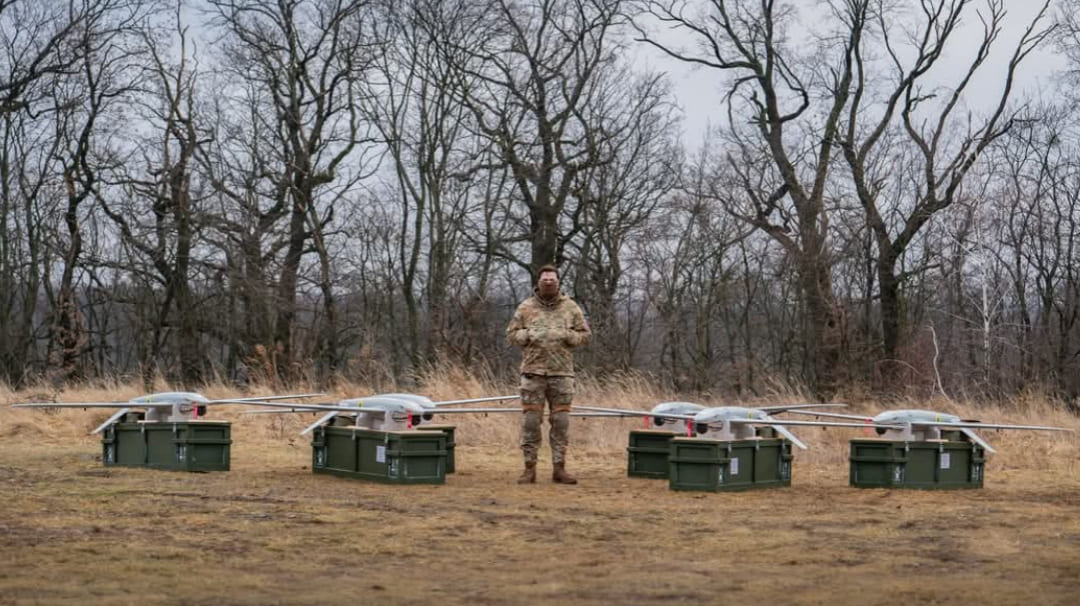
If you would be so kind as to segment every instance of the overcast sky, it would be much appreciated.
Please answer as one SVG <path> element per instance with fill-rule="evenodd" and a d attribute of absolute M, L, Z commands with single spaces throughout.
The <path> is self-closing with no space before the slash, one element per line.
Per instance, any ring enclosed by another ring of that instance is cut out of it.
<path fill-rule="evenodd" d="M 723 122 L 721 102 L 724 89 L 723 74 L 715 69 L 695 66 L 668 58 L 657 50 L 642 45 L 634 50 L 635 60 L 639 65 L 667 72 L 679 104 L 685 113 L 684 141 L 690 149 L 696 148 L 704 136 L 707 125 Z M 980 102 L 988 108 L 998 99 L 1004 82 L 1005 68 L 1016 44 L 1042 4 L 1033 0 L 1005 0 L 1007 13 L 1005 28 L 995 43 L 993 52 L 979 75 L 971 84 L 967 100 L 977 110 Z M 985 1 L 976 1 L 966 11 L 962 28 L 956 32 L 944 58 L 932 73 L 937 84 L 956 83 L 973 56 L 982 34 L 981 24 L 975 9 L 985 12 Z M 1017 99 L 1023 94 L 1038 94 L 1039 90 L 1053 92 L 1056 86 L 1055 75 L 1065 67 L 1064 59 L 1053 52 L 1053 45 L 1047 42 L 1027 59 L 1019 73 L 1012 99 Z M 816 29 L 825 29 L 820 16 L 815 17 L 814 8 L 819 3 L 801 0 L 796 3 L 803 12 L 800 21 L 813 23 L 817 19 Z M 668 33 L 663 39 L 683 44 L 687 37 Z M 1048 14 L 1044 19 L 1044 27 L 1053 15 Z"/>

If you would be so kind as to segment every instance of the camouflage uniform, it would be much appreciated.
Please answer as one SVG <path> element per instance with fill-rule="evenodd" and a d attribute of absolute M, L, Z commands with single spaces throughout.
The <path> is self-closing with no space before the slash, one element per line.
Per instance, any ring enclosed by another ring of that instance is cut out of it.
<path fill-rule="evenodd" d="M 541 421 L 545 402 L 550 404 L 550 437 L 553 463 L 563 464 L 568 443 L 569 413 L 574 393 L 574 374 L 572 349 L 587 344 L 591 335 L 589 327 L 579 306 L 567 296 L 560 293 L 552 299 L 544 299 L 537 292 L 521 304 L 507 328 L 507 338 L 510 344 L 522 348 L 520 395 L 524 413 L 521 437 L 521 445 L 526 463 L 535 463 L 541 440 Z"/>

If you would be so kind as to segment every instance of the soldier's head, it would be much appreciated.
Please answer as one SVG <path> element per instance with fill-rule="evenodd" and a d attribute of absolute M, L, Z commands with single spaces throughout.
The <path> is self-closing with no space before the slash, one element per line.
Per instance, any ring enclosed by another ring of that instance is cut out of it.
<path fill-rule="evenodd" d="M 540 296 L 547 298 L 551 298 L 557 296 L 559 291 L 559 281 L 557 268 L 553 265 L 548 264 L 543 266 L 539 269 L 538 276 L 537 286 Z"/>

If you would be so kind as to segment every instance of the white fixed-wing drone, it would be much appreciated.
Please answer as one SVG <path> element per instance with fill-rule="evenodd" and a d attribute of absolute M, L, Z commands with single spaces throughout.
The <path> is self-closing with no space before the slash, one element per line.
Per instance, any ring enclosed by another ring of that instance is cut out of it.
<path fill-rule="evenodd" d="M 889 429 L 901 429 L 901 425 L 889 425 L 874 423 L 866 423 L 815 421 L 796 421 L 773 418 L 770 414 L 805 408 L 836 407 L 844 404 L 795 404 L 768 406 L 753 408 L 734 406 L 706 407 L 688 402 L 666 402 L 657 405 L 648 411 L 582 406 L 574 406 L 574 410 L 581 410 L 628 416 L 643 416 L 652 419 L 654 424 L 659 426 L 669 421 L 686 423 L 687 435 L 716 440 L 740 440 L 755 437 L 757 426 L 767 426 L 799 448 L 806 449 L 806 445 L 790 432 L 785 426 L 804 426 L 875 427 Z"/>
<path fill-rule="evenodd" d="M 205 413 L 209 404 L 261 404 L 272 405 L 270 401 L 315 397 L 325 395 L 321 393 L 278 395 L 239 398 L 209 399 L 199 393 L 191 392 L 161 392 L 136 397 L 124 402 L 84 402 L 70 403 L 36 402 L 12 404 L 13 408 L 121 408 L 117 412 L 90 433 L 99 433 L 122 418 L 133 409 L 145 409 L 145 421 L 176 422 L 197 418 Z"/>
<path fill-rule="evenodd" d="M 436 414 L 510 412 L 521 412 L 520 408 L 499 407 L 485 408 L 450 408 L 455 405 L 515 399 L 519 395 L 498 396 L 442 401 L 434 401 L 424 396 L 402 393 L 388 393 L 359 398 L 348 398 L 329 403 L 285 403 L 259 402 L 276 408 L 272 410 L 255 410 L 246 412 L 252 414 L 290 412 L 313 412 L 324 411 L 328 412 L 302 431 L 302 436 L 344 414 L 354 415 L 356 427 L 388 431 L 411 429 L 425 421 L 430 421 Z"/>
<path fill-rule="evenodd" d="M 805 410 L 792 410 L 791 413 L 862 421 L 868 427 L 875 427 L 879 435 L 899 441 L 924 441 L 934 439 L 941 439 L 942 430 L 954 430 L 959 431 L 988 452 L 996 452 L 988 443 L 975 433 L 972 429 L 1006 429 L 1052 431 L 1073 431 L 1072 429 L 1059 427 L 1026 425 L 994 424 L 962 419 L 956 415 L 928 410 L 912 409 L 901 409 L 882 412 L 875 416 L 867 416 Z"/>

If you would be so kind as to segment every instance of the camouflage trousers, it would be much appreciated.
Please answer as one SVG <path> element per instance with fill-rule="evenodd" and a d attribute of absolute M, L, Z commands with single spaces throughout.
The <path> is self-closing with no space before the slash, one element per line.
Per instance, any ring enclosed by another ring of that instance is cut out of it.
<path fill-rule="evenodd" d="M 546 403 L 550 405 L 549 423 L 550 427 L 549 437 L 553 463 L 564 463 L 569 440 L 569 412 L 574 393 L 574 378 L 566 376 L 550 376 L 523 374 L 520 385 L 521 404 L 524 410 L 520 443 L 526 463 L 535 463 L 542 440 L 541 428 L 543 411 Z"/>

